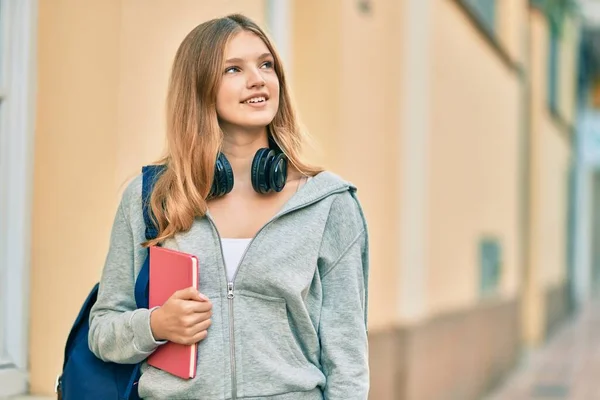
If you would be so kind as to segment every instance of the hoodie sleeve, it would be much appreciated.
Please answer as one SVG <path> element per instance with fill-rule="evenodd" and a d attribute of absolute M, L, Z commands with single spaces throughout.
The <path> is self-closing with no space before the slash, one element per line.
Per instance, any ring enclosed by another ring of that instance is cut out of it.
<path fill-rule="evenodd" d="M 321 272 L 322 295 L 323 295 L 319 334 L 321 345 L 321 364 L 327 379 L 323 398 L 327 400 L 367 399 L 369 390 L 368 344 L 367 335 L 368 264 L 368 238 L 366 224 L 358 201 L 352 196 L 344 196 L 333 204 L 322 245 Z"/>
<path fill-rule="evenodd" d="M 129 210 L 136 208 L 127 206 L 128 198 L 133 202 L 137 198 L 141 198 L 131 194 L 132 188 L 128 188 L 117 211 L 112 229 L 109 249 L 99 286 L 98 298 L 90 313 L 90 327 L 88 341 L 90 349 L 96 356 L 104 361 L 109 361 L 124 364 L 134 364 L 142 361 L 149 355 L 162 343 L 154 340 L 150 326 L 150 315 L 152 310 L 144 309 L 137 309 L 134 293 L 136 271 L 140 268 L 135 268 L 136 260 L 143 262 L 141 255 L 147 251 L 140 246 L 142 238 L 135 234 L 128 217 Z"/>

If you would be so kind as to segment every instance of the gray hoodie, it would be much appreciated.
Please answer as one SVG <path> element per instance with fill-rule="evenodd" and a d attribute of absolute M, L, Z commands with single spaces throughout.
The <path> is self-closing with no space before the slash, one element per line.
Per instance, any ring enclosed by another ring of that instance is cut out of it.
<path fill-rule="evenodd" d="M 197 375 L 194 379 L 184 380 L 143 363 L 139 386 L 140 397 L 150 399 L 217 399 L 330 400 L 367 399 L 369 386 L 367 331 L 368 240 L 365 220 L 353 186 L 330 172 L 322 172 L 307 182 L 255 236 L 242 259 L 233 281 L 228 283 L 218 232 L 209 214 L 195 220 L 190 230 L 164 242 L 165 247 L 196 255 L 199 261 L 199 288 L 213 303 L 212 323 L 207 338 L 198 343 Z M 141 200 L 141 175 L 127 187 L 117 212 L 112 231 L 110 246 L 100 283 L 99 295 L 90 315 L 89 347 L 102 360 L 126 364 L 142 362 L 161 344 L 153 339 L 150 327 L 150 309 L 136 309 L 134 294 L 135 279 L 148 252 L 139 245 L 145 240 Z"/>

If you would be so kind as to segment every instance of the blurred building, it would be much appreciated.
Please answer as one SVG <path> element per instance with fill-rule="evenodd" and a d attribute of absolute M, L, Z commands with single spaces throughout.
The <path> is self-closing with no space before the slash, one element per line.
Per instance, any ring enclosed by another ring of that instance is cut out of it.
<path fill-rule="evenodd" d="M 160 155 L 164 142 L 164 102 L 171 63 L 179 42 L 197 23 L 232 12 L 244 12 L 269 30 L 284 58 L 301 115 L 317 145 L 307 150 L 312 159 L 357 184 L 369 223 L 371 244 L 370 319 L 371 399 L 475 399 L 500 381 L 529 347 L 540 346 L 568 314 L 594 292 L 589 276 L 599 279 L 600 252 L 592 253 L 591 236 L 600 234 L 600 222 L 582 224 L 600 203 L 599 161 L 580 163 L 576 128 L 597 117 L 600 99 L 595 70 L 581 67 L 599 53 L 595 30 L 582 25 L 577 9 L 568 1 L 486 0 L 243 0 L 206 1 L 180 0 L 0 0 L 0 396 L 29 390 L 37 394 L 52 394 L 55 377 L 61 370 L 65 340 L 83 299 L 101 274 L 115 210 L 126 182 Z M 583 214 L 577 206 L 584 196 L 588 201 Z"/>
<path fill-rule="evenodd" d="M 573 233 L 569 256 L 574 272 L 574 295 L 579 304 L 583 303 L 590 297 L 598 294 L 600 286 L 600 119 L 600 6 L 596 1 L 584 0 L 578 2 L 583 16 L 581 33 L 577 106 L 577 130 L 572 185 L 573 201 L 575 206 L 571 210 L 574 223 L 571 227 Z"/>

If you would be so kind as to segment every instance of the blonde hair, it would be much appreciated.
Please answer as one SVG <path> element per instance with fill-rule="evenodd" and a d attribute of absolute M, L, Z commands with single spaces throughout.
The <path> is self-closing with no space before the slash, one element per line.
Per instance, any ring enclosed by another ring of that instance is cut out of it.
<path fill-rule="evenodd" d="M 215 162 L 222 145 L 223 133 L 219 126 L 215 103 L 224 64 L 224 50 L 229 40 L 241 31 L 248 31 L 257 35 L 266 44 L 274 59 L 274 66 L 280 85 L 279 108 L 273 120 L 267 128 L 267 132 L 286 155 L 292 166 L 305 175 L 314 175 L 323 169 L 305 163 L 301 156 L 301 148 L 304 142 L 305 134 L 299 123 L 286 82 L 281 60 L 272 43 L 262 29 L 250 19 L 240 14 L 235 14 L 211 20 L 199 25 L 188 34 L 178 49 L 173 63 L 166 102 L 167 122 L 166 136 L 167 140 L 166 155 L 156 163 L 167 166 L 157 180 L 149 202 L 158 231 L 157 239 L 146 241 L 143 246 L 155 245 L 176 234 L 190 229 L 195 218 L 205 216 L 207 209 L 207 199 L 213 182 Z"/>

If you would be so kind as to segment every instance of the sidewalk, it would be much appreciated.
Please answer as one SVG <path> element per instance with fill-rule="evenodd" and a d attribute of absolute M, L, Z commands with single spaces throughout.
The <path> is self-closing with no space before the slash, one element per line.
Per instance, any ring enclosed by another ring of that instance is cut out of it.
<path fill-rule="evenodd" d="M 484 400 L 524 400 L 528 399 L 543 400 L 555 400 L 559 399 L 570 400 L 600 400 L 600 301 L 596 300 L 585 307 L 562 326 L 549 341 L 545 346 L 533 352 L 526 362 L 523 362 L 499 389 Z"/>

